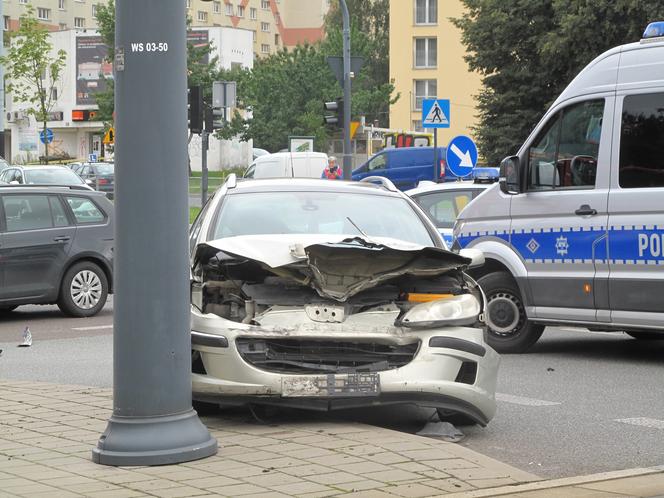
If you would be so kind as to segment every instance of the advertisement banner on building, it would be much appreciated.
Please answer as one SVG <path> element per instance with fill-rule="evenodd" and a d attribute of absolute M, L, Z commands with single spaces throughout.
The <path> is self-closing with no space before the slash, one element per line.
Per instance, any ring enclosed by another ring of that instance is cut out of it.
<path fill-rule="evenodd" d="M 36 124 L 32 119 L 28 119 L 23 123 L 19 125 L 18 130 L 19 151 L 37 153 L 38 151 L 39 136 Z"/>
<path fill-rule="evenodd" d="M 195 49 L 199 49 L 206 48 L 209 44 L 209 34 L 208 30 L 188 30 L 187 33 L 187 44 Z M 209 64 L 209 57 L 208 53 L 203 54 L 198 62 L 204 64 Z"/>
<path fill-rule="evenodd" d="M 108 51 L 106 46 L 103 42 L 101 36 L 76 36 L 76 56 L 77 82 L 76 105 L 96 105 L 94 94 L 105 91 L 107 86 L 106 79 L 113 78 L 113 72 L 112 63 L 106 60 Z"/>

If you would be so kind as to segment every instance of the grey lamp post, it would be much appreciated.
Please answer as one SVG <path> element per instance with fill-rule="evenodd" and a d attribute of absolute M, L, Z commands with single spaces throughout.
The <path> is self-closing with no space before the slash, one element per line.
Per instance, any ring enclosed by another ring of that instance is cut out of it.
<path fill-rule="evenodd" d="M 350 133 L 351 111 L 351 58 L 350 35 L 350 18 L 346 0 L 340 0 L 340 5 L 342 10 L 343 24 L 343 76 L 344 104 L 343 117 L 344 115 L 343 132 L 344 136 L 343 149 L 343 178 L 350 181 L 352 174 L 352 166 L 351 143 Z"/>
<path fill-rule="evenodd" d="M 181 0 L 116 0 L 115 92 L 116 126 L 116 200 L 114 347 L 114 387 L 113 414 L 92 455 L 94 462 L 110 465 L 152 465 L 176 463 L 205 457 L 217 453 L 217 444 L 191 406 L 191 356 L 189 302 L 187 136 L 187 93 L 185 3 Z"/>

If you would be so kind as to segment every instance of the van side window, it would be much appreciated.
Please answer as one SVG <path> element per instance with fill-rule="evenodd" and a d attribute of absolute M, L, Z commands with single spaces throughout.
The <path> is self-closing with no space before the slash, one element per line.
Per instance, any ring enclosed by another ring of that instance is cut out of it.
<path fill-rule="evenodd" d="M 579 103 L 566 108 L 556 114 L 538 136 L 529 150 L 528 190 L 542 190 L 578 188 L 591 188 L 595 186 L 596 172 L 605 102 L 601 99 Z"/>
<path fill-rule="evenodd" d="M 621 188 L 639 188 L 664 187 L 664 93 L 649 94 L 635 95 L 625 97 L 623 106 L 620 151 L 619 184 Z"/>
<path fill-rule="evenodd" d="M 368 163 L 368 169 L 369 171 L 380 170 L 385 169 L 387 161 L 386 155 L 382 154 L 377 156 Z"/>

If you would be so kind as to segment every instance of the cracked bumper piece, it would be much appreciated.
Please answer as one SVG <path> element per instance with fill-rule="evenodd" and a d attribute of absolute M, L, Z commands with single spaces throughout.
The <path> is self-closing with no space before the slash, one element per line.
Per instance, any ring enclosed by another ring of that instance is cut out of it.
<path fill-rule="evenodd" d="M 499 355 L 485 343 L 482 329 L 456 326 L 413 330 L 405 328 L 375 326 L 384 320 L 378 313 L 366 318 L 366 323 L 345 323 L 311 326 L 302 323 L 297 314 L 284 313 L 278 322 L 302 324 L 286 328 L 275 326 L 255 326 L 231 322 L 212 314 L 203 314 L 192 308 L 192 349 L 194 366 L 192 378 L 193 399 L 225 405 L 264 404 L 326 411 L 349 408 L 410 404 L 460 413 L 485 426 L 496 413 L 495 392 Z"/>

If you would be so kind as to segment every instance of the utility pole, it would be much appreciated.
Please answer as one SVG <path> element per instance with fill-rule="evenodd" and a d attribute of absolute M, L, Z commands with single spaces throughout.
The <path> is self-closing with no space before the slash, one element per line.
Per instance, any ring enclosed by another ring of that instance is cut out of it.
<path fill-rule="evenodd" d="M 346 0 L 340 0 L 340 5 L 342 10 L 343 22 L 343 87 L 344 91 L 343 132 L 344 136 L 343 151 L 343 178 L 346 180 L 351 180 L 352 172 L 351 140 L 350 135 L 351 109 L 351 57 L 350 34 L 350 18 Z"/>
<path fill-rule="evenodd" d="M 92 454 L 93 462 L 115 466 L 172 464 L 206 457 L 217 453 L 217 444 L 191 407 L 191 355 L 188 241 L 187 116 L 187 80 L 185 26 L 185 3 L 181 0 L 116 0 L 115 62 L 116 162 L 115 240 L 114 380 L 113 413 Z"/>
<path fill-rule="evenodd" d="M 5 109 L 4 105 L 5 99 L 4 70 L 4 68 L 0 63 L 0 156 L 6 159 L 5 156 Z M 0 19 L 4 19 L 3 12 L 4 2 L 0 0 Z M 4 41 L 0 45 L 0 56 L 4 55 Z"/>

